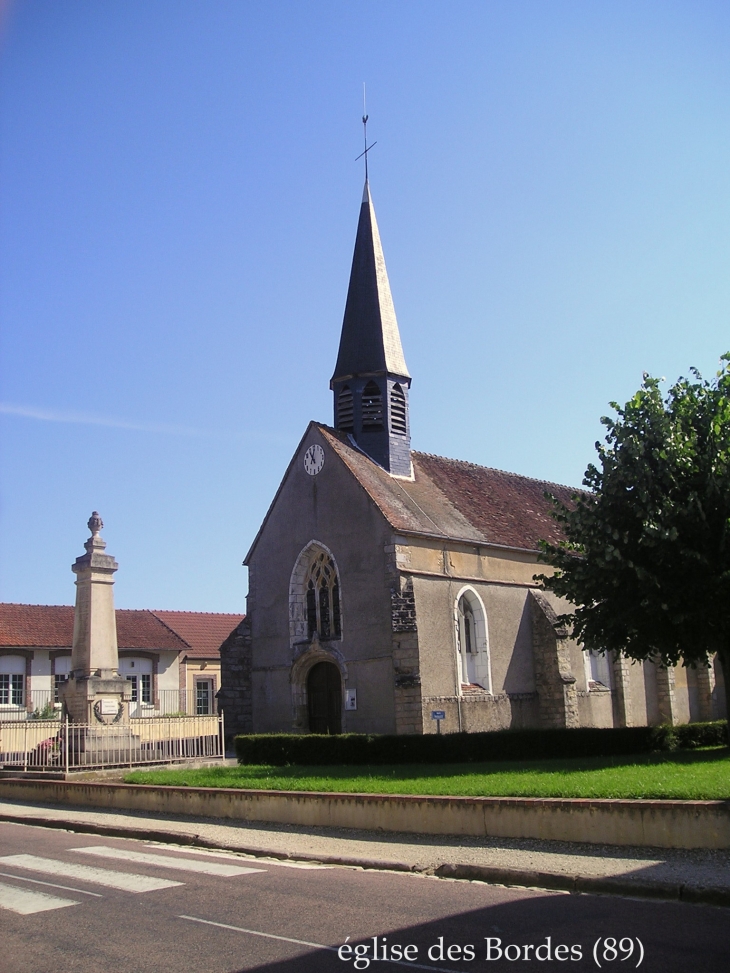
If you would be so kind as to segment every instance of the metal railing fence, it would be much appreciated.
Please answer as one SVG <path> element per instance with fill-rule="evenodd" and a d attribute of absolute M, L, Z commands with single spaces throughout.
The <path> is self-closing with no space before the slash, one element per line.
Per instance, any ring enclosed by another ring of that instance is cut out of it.
<path fill-rule="evenodd" d="M 65 772 L 76 769 L 102 769 L 224 757 L 224 735 L 223 714 L 210 716 L 154 717 L 121 724 L 78 724 L 63 720 L 19 720 L 0 722 L 0 769 Z"/>
<path fill-rule="evenodd" d="M 135 719 L 145 719 L 163 716 L 169 717 L 196 716 L 218 716 L 218 702 L 210 690 L 173 690 L 159 690 L 155 697 L 148 700 L 137 698 L 130 703 L 130 718 Z M 62 708 L 53 689 L 40 689 L 23 694 L 22 700 L 6 703 L 0 702 L 0 722 L 21 721 L 54 721 L 62 718 Z"/>

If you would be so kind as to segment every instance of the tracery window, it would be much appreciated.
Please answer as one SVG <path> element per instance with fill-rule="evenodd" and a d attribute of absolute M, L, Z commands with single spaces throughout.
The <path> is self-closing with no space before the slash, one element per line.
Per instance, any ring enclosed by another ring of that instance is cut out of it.
<path fill-rule="evenodd" d="M 400 384 L 396 383 L 392 388 L 390 397 L 391 431 L 396 434 L 402 435 L 406 435 L 407 430 L 406 409 L 406 403 L 405 394 Z"/>
<path fill-rule="evenodd" d="M 306 600 L 308 637 L 311 639 L 316 633 L 320 639 L 339 639 L 341 635 L 341 619 L 339 581 L 333 559 L 325 552 L 320 552 L 311 563 L 306 578 Z"/>
<path fill-rule="evenodd" d="M 353 396 L 352 390 L 348 386 L 344 386 L 339 393 L 337 400 L 337 428 L 342 431 L 352 431 L 354 427 Z"/>
<path fill-rule="evenodd" d="M 375 382 L 371 380 L 365 386 L 362 393 L 362 425 L 363 429 L 375 430 L 381 430 L 383 427 L 383 404 L 382 393 L 379 387 Z"/>

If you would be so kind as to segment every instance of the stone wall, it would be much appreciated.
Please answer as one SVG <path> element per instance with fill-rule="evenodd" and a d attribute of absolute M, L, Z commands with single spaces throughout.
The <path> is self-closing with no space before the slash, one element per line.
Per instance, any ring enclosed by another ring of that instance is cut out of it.
<path fill-rule="evenodd" d="M 536 687 L 538 695 L 540 726 L 548 728 L 576 727 L 580 725 L 576 687 L 576 678 L 572 671 L 570 660 L 570 644 L 567 631 L 559 626 L 557 616 L 544 592 L 534 590 L 530 592 L 532 624 L 532 633 Z"/>
<path fill-rule="evenodd" d="M 221 688 L 217 695 L 220 707 L 224 714 L 225 732 L 227 741 L 239 733 L 249 733 L 253 732 L 252 711 L 252 689 L 251 670 L 252 666 L 250 622 L 245 617 L 224 642 L 221 647 Z"/>
<path fill-rule="evenodd" d="M 422 733 L 424 729 L 422 700 L 418 633 L 415 601 L 412 578 L 399 575 L 391 592 L 392 655 L 394 670 L 395 715 L 396 733 Z"/>
<path fill-rule="evenodd" d="M 538 726 L 538 698 L 536 693 L 499 694 L 495 695 L 474 693 L 461 696 L 432 696 L 423 698 L 424 720 L 424 733 L 437 733 L 437 723 L 431 719 L 431 710 L 442 710 L 446 716 L 441 723 L 440 733 L 470 733 L 489 732 L 507 729 L 520 729 Z"/>

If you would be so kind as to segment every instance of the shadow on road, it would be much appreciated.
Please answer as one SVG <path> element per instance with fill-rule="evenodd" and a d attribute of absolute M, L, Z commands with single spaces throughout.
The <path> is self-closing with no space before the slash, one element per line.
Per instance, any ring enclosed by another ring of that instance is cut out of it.
<path fill-rule="evenodd" d="M 726 973 L 730 968 L 729 911 L 718 908 L 583 895 L 573 896 L 552 894 L 500 904 L 401 929 L 395 925 L 377 940 L 378 956 L 402 956 L 406 946 L 416 947 L 407 954 L 411 962 L 373 961 L 373 939 L 347 942 L 362 954 L 356 967 L 354 951 L 341 960 L 336 952 L 325 949 L 308 951 L 294 945 L 288 946 L 296 955 L 263 965 L 240 968 L 236 973 L 342 973 L 358 969 L 402 971 L 409 968 L 448 971 L 490 970 L 499 973 L 509 970 L 571 971 L 640 969 L 652 973 Z M 597 955 L 598 966 L 593 951 L 598 939 Z M 343 928 L 342 943 L 349 933 Z"/>

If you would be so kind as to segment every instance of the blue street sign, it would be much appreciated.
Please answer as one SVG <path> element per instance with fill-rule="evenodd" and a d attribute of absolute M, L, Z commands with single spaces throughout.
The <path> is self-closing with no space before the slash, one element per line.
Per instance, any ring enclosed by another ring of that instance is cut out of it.
<path fill-rule="evenodd" d="M 431 712 L 431 720 L 441 720 L 445 719 L 445 711 L 441 710 L 435 710 Z"/>

